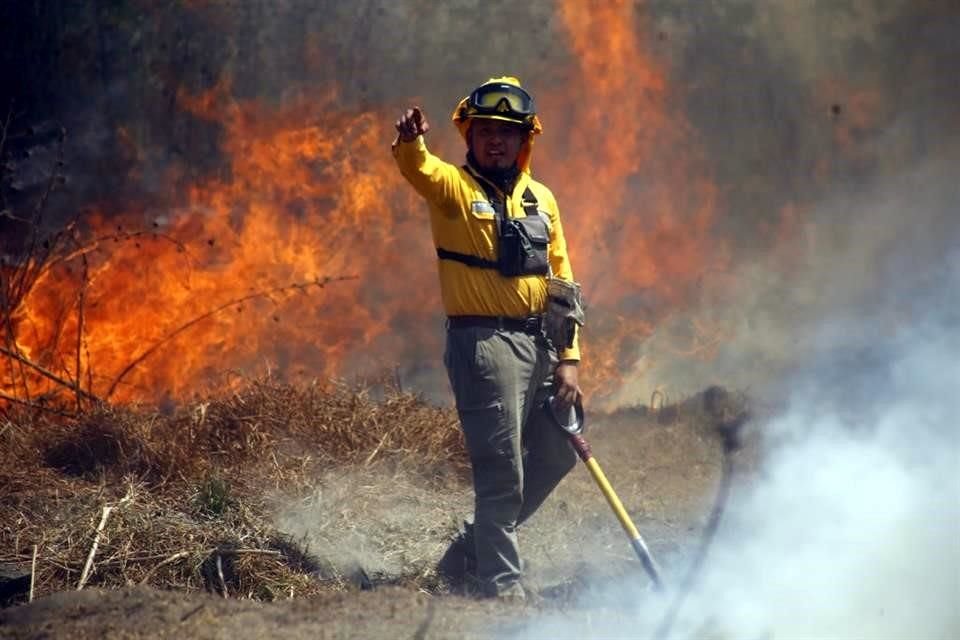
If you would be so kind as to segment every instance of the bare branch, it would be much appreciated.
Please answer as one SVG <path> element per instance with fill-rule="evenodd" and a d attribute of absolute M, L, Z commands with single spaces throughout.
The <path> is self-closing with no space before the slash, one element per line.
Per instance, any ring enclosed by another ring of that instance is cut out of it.
<path fill-rule="evenodd" d="M 38 410 L 69 418 L 75 418 L 76 415 L 53 407 L 49 407 L 33 402 L 28 401 L 0 392 L 0 400 L 3 400 Z"/>
<path fill-rule="evenodd" d="M 99 525 L 96 530 L 93 542 L 90 549 L 77 586 L 78 591 L 83 589 L 89 577 L 92 568 L 94 557 L 97 551 L 101 537 L 107 521 L 114 507 L 112 506 L 104 506 L 102 510 L 102 516 Z"/>
<path fill-rule="evenodd" d="M 32 602 L 34 598 L 35 588 L 36 567 L 37 561 L 38 547 L 35 543 L 33 547 L 30 581 L 29 594 L 28 602 Z"/>
<path fill-rule="evenodd" d="M 46 263 L 44 267 L 37 275 L 41 275 L 55 264 L 69 262 L 75 258 L 84 256 L 97 250 L 104 241 L 113 241 L 124 240 L 148 236 L 152 238 L 165 240 L 171 243 L 186 254 L 188 251 L 186 245 L 172 236 L 147 230 L 141 230 L 130 232 L 121 232 L 96 238 L 85 244 L 79 246 L 74 250 Z"/>
<path fill-rule="evenodd" d="M 13 118 L 13 105 L 11 104 L 8 108 L 8 112 L 0 130 L 0 155 L 3 152 L 8 135 L 9 127 Z"/>
<path fill-rule="evenodd" d="M 74 382 L 76 391 L 76 397 L 77 411 L 82 412 L 82 397 L 81 393 L 82 379 L 82 366 L 81 351 L 83 343 L 84 329 L 84 306 L 88 281 L 88 262 L 84 254 L 82 261 L 83 269 L 81 285 L 78 293 L 77 314 L 77 331 L 75 361 L 75 378 Z"/>
<path fill-rule="evenodd" d="M 45 377 L 62 386 L 83 395 L 88 399 L 97 402 L 102 402 L 102 400 L 93 394 L 85 391 L 80 388 L 79 384 L 74 384 L 60 377 L 22 355 L 6 347 L 0 346 L 0 354 L 5 355 L 26 365 L 33 369 Z"/>

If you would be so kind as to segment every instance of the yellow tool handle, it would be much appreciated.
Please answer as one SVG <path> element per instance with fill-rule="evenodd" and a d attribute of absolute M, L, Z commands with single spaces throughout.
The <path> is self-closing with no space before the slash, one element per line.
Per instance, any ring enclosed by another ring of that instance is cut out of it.
<path fill-rule="evenodd" d="M 632 547 L 652 580 L 656 590 L 663 590 L 663 585 L 660 570 L 652 555 L 600 467 L 593 455 L 589 445 L 579 432 L 575 432 L 565 429 L 569 435 L 571 444 L 592 475 L 628 536 Z"/>
<path fill-rule="evenodd" d="M 588 450 L 588 455 L 583 457 L 584 462 L 615 514 L 630 539 L 631 545 L 657 589 L 662 589 L 663 585 L 660 569 L 620 500 L 614 491 L 595 458 L 590 455 Z"/>
<path fill-rule="evenodd" d="M 607 500 L 625 531 L 631 539 L 637 539 L 640 535 L 615 492 L 605 476 L 595 458 L 592 457 L 584 462 L 591 474 Z"/>

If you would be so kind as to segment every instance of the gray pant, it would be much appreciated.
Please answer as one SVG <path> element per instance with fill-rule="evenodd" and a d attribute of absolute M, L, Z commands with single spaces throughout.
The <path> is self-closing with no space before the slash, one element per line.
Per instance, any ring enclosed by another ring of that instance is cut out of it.
<path fill-rule="evenodd" d="M 444 360 L 451 383 L 473 470 L 475 498 L 474 530 L 477 564 L 477 580 L 488 595 L 498 595 L 517 588 L 521 571 L 515 527 L 532 515 L 561 480 L 576 465 L 576 455 L 565 433 L 553 423 L 541 407 L 551 392 L 557 357 L 544 338 L 516 331 L 485 328 L 448 329 Z"/>

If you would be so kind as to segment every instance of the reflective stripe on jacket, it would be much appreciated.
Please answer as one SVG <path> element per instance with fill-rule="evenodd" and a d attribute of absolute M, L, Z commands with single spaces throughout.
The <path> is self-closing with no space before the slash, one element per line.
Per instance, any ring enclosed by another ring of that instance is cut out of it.
<path fill-rule="evenodd" d="M 495 260 L 497 237 L 493 212 L 481 185 L 462 168 L 446 162 L 429 152 L 422 136 L 418 136 L 413 142 L 394 144 L 393 153 L 401 173 L 428 203 L 434 246 L 452 251 Z M 519 318 L 544 313 L 547 301 L 546 277 L 541 276 L 504 277 L 493 269 L 476 268 L 450 260 L 439 260 L 438 267 L 443 305 L 447 315 L 469 315 L 502 316 Z M 539 208 L 549 219 L 551 228 L 549 259 L 553 276 L 572 281 L 573 276 L 555 197 L 547 187 L 531 178 L 528 172 L 521 171 L 512 193 L 506 202 L 507 216 L 513 217 L 523 216 L 522 195 L 528 185 L 537 199 Z M 575 339 L 573 347 L 559 354 L 563 360 L 580 360 L 579 347 Z"/>

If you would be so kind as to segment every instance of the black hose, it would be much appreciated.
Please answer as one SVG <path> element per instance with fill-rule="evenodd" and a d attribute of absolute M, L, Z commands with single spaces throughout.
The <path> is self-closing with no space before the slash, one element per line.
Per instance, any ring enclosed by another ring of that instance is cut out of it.
<path fill-rule="evenodd" d="M 654 640 L 667 640 L 683 602 L 693 589 L 701 571 L 721 521 L 729 496 L 734 470 L 733 453 L 742 446 L 739 437 L 740 429 L 750 417 L 746 413 L 732 421 L 721 425 L 718 429 L 723 438 L 723 453 L 721 477 L 710 515 L 702 535 L 699 546 L 693 560 L 672 601 L 653 636 Z"/>

